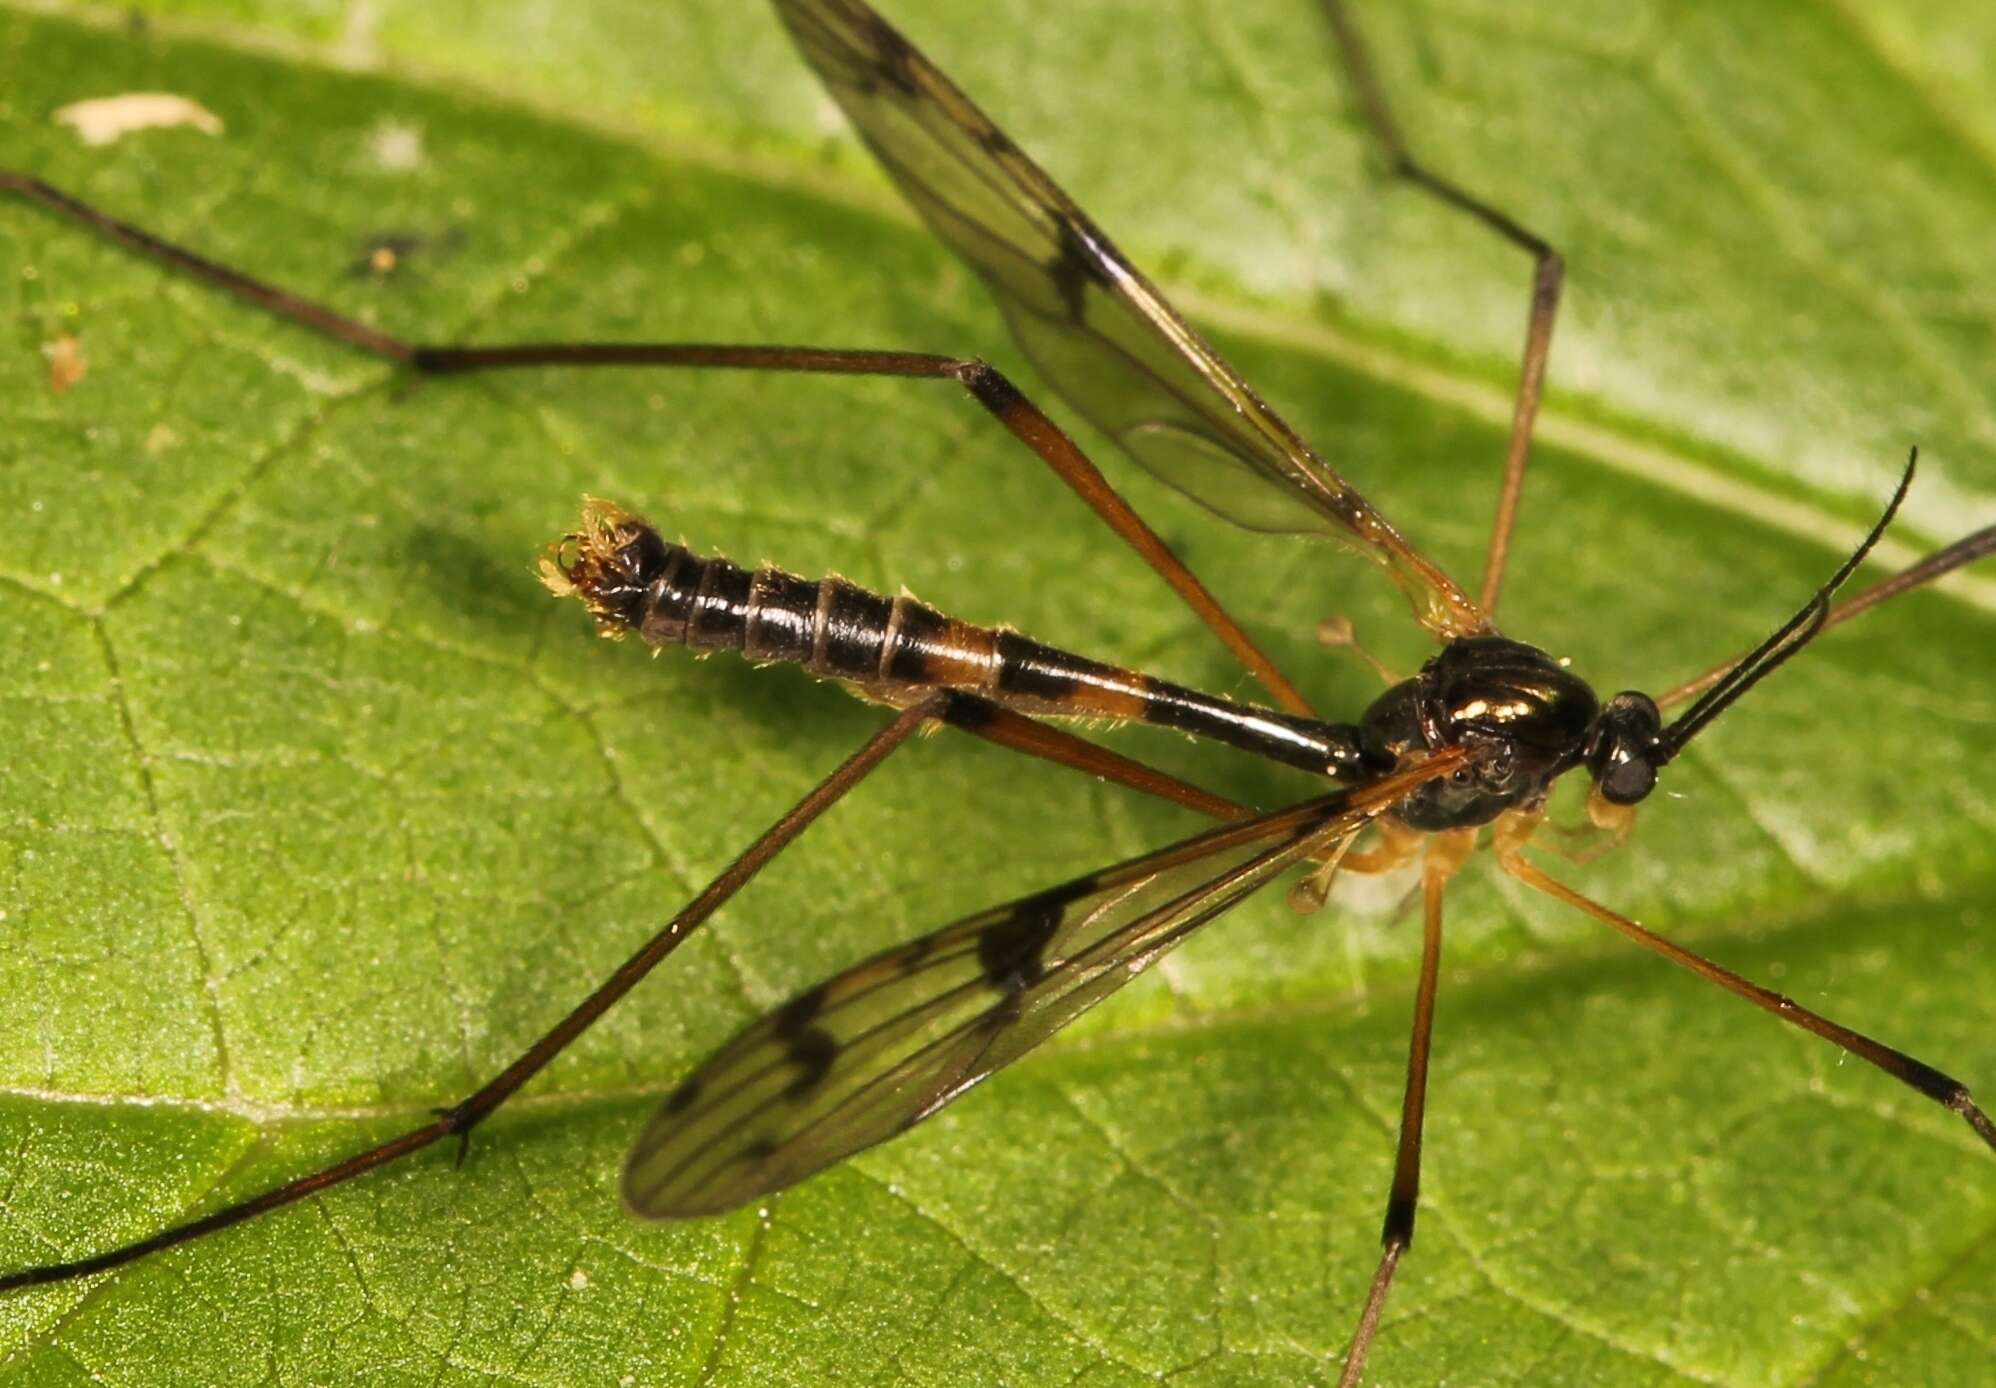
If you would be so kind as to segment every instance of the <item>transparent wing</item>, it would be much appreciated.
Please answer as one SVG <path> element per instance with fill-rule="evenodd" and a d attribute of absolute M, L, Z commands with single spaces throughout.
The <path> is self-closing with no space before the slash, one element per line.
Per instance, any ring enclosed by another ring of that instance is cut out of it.
<path fill-rule="evenodd" d="M 713 1214 L 793 1183 L 915 1124 L 1028 1050 L 1144 970 L 1195 928 L 1230 908 L 1298 861 L 1363 828 L 1415 784 L 1461 764 L 1463 754 L 1446 752 L 1408 773 L 1201 834 L 1165 849 L 961 920 L 910 944 L 887 951 L 804 993 L 748 1028 L 685 1081 L 658 1110 L 628 1159 L 623 1177 L 624 1202 L 633 1213 L 655 1219 Z"/>
<path fill-rule="evenodd" d="M 888 172 L 933 230 L 989 282 L 1019 344 L 1070 404 L 1155 474 L 1210 509 L 1243 526 L 1262 531 L 1327 534 L 1381 563 L 1407 593 L 1421 622 L 1443 638 L 1489 630 L 1483 614 L 1453 580 L 1417 552 L 1208 346 L 1063 192 L 936 68 L 861 0 L 774 0 L 777 10 L 808 59 Z"/>

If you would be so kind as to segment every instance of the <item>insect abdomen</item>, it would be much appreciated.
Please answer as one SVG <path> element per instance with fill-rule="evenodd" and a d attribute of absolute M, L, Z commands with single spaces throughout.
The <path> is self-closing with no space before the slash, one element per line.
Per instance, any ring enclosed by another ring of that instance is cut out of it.
<path fill-rule="evenodd" d="M 770 566 L 747 569 L 719 556 L 705 556 L 664 540 L 650 526 L 604 503 L 591 501 L 580 530 L 565 538 L 542 562 L 543 579 L 559 593 L 580 595 L 607 636 L 635 633 L 655 647 L 682 645 L 696 651 L 735 650 L 756 663 L 797 663 L 816 675 L 868 686 L 897 683 L 969 687 L 986 682 L 993 633 L 952 620 L 908 595 L 890 599 L 834 576 L 812 581 Z"/>
<path fill-rule="evenodd" d="M 722 557 L 697 555 L 680 545 L 664 545 L 658 555 L 658 575 L 647 587 L 644 607 L 632 629 L 652 646 L 684 645 L 696 651 L 731 649 L 758 663 L 795 662 L 817 676 L 868 685 L 901 682 L 931 685 L 930 668 L 945 651 L 957 650 L 978 633 L 905 594 L 891 599 L 834 576 L 812 581 L 770 566 L 746 569 Z M 947 641 L 953 627 L 960 636 L 955 643 Z"/>
<path fill-rule="evenodd" d="M 736 650 L 754 662 L 792 662 L 821 677 L 842 680 L 891 703 L 905 704 L 922 691 L 941 688 L 975 694 L 1025 714 L 1146 722 L 1221 741 L 1321 774 L 1345 774 L 1360 766 L 1355 727 L 1305 719 L 1222 699 L 1050 647 L 1012 631 L 955 620 L 905 593 L 892 599 L 834 576 L 811 581 L 765 565 L 752 570 L 666 542 L 647 524 L 602 501 L 590 501 L 579 529 L 554 546 L 542 563 L 543 580 L 557 593 L 580 595 L 607 636 L 635 633 L 651 645 Z"/>

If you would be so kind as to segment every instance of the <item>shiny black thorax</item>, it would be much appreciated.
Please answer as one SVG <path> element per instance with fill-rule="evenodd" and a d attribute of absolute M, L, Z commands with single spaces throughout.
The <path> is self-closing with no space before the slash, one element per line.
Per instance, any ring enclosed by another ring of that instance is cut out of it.
<path fill-rule="evenodd" d="M 1396 809 L 1395 816 L 1411 828 L 1432 831 L 1479 826 L 1509 809 L 1534 807 L 1543 801 L 1555 779 L 1587 758 L 1601 704 L 1591 687 L 1540 649 L 1496 635 L 1456 638 L 1413 677 L 1390 688 L 1362 715 L 1358 741 L 1368 764 L 1384 772 L 1410 753 L 1463 745 L 1476 755 L 1451 776 L 1420 786 Z"/>

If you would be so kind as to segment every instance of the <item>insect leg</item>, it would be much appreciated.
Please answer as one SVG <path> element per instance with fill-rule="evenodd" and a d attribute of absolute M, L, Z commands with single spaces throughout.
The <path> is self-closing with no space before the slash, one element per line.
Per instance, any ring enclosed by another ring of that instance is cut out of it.
<path fill-rule="evenodd" d="M 447 374 L 504 368 L 638 366 L 745 370 L 810 374 L 866 375 L 955 380 L 1016 438 L 1026 445 L 1171 587 L 1286 710 L 1307 717 L 1313 713 L 1302 695 L 1194 574 L 1124 500 L 1075 442 L 1001 373 L 981 360 L 926 353 L 725 344 L 623 343 L 533 343 L 494 345 L 422 344 L 399 338 L 123 222 L 43 181 L 15 171 L 0 169 L 0 193 L 13 193 L 112 242 L 296 324 L 426 374 Z"/>
<path fill-rule="evenodd" d="M 1392 172 L 1481 223 L 1532 256 L 1535 264 L 1528 323 L 1501 488 L 1479 599 L 1484 614 L 1495 614 L 1520 502 L 1534 425 L 1539 407 L 1564 270 L 1563 260 L 1551 244 L 1496 208 L 1437 175 L 1413 158 L 1389 107 L 1361 37 L 1342 0 L 1322 0 L 1354 93 L 1366 119 L 1383 149 Z"/>
<path fill-rule="evenodd" d="M 437 374 L 501 368 L 551 366 L 649 366 L 844 375 L 866 375 L 953 380 L 1037 456 L 1162 579 L 1268 691 L 1282 708 L 1305 717 L 1314 716 L 1306 700 L 1203 584 L 1119 494 L 1080 447 L 1006 377 L 984 360 L 935 354 L 856 349 L 720 344 L 531 343 L 514 345 L 413 347 L 412 363 L 420 370 Z"/>
<path fill-rule="evenodd" d="M 405 364 L 413 364 L 416 347 L 315 302 L 266 283 L 115 218 L 40 179 L 0 167 L 0 193 L 11 193 L 81 226 L 104 239 L 285 319 L 374 355 Z"/>
<path fill-rule="evenodd" d="M 1125 786 L 1223 821 L 1248 815 L 1248 808 L 1162 771 L 1071 734 L 1065 730 L 1012 711 L 984 699 L 957 691 L 942 691 L 941 721 L 995 744 Z"/>
<path fill-rule="evenodd" d="M 768 829 L 590 995 L 494 1079 L 456 1105 L 439 1111 L 434 1121 L 318 1171 L 148 1237 L 89 1257 L 0 1274 L 0 1292 L 73 1279 L 117 1268 L 155 1252 L 181 1245 L 307 1198 L 456 1135 L 463 1145 L 472 1129 L 506 1101 L 599 1018 L 826 811 L 941 710 L 933 700 L 903 710 Z"/>
<path fill-rule="evenodd" d="M 1520 854 L 1498 855 L 1504 869 L 1519 880 L 1600 920 L 1631 940 L 1782 1019 L 1828 1041 L 1863 1060 L 1962 1117 L 1991 1148 L 1996 1151 L 1996 1123 L 1975 1104 L 1966 1085 L 1911 1056 L 1812 1012 L 1785 996 L 1754 983 L 1658 935 L 1544 874 Z"/>
<path fill-rule="evenodd" d="M 1414 1014 L 1394 1174 L 1381 1235 L 1382 1253 L 1339 1380 L 1339 1388 L 1354 1388 L 1360 1381 L 1398 1262 L 1412 1242 L 1417 1209 L 1427 1080 L 1442 931 L 1443 892 L 1449 878 L 1460 866 L 1475 843 L 1473 833 L 1460 832 L 1431 838 L 1423 870 L 1424 942 Z"/>

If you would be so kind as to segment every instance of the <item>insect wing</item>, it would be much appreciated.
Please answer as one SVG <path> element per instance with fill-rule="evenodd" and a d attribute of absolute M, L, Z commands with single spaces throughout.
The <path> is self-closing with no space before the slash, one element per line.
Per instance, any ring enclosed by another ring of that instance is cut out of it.
<path fill-rule="evenodd" d="M 1297 435 L 1170 306 L 1051 179 L 900 34 L 859 0 L 775 0 L 777 9 L 807 58 L 901 190 L 936 233 L 989 282 L 1020 346 L 1069 403 L 1153 473 L 1223 517 L 1255 530 L 1327 534 L 1381 563 L 1408 594 L 1420 621 L 1443 638 L 1486 631 L 1488 621 L 1458 585 L 1419 553 Z"/>
<path fill-rule="evenodd" d="M 1386 807 L 1380 797 L 1347 791 L 1208 832 L 1152 854 L 978 914 L 868 960 L 801 995 L 748 1028 L 676 1090 L 652 1119 L 625 1166 L 624 1203 L 641 1217 L 674 1218 L 716 1213 L 795 1182 L 909 1127 L 1027 1051 L 1144 970 L 1185 936 L 1326 843 L 1355 832 Z"/>

